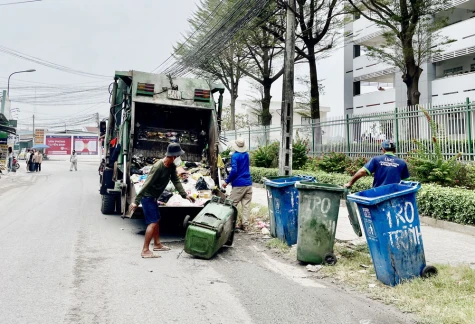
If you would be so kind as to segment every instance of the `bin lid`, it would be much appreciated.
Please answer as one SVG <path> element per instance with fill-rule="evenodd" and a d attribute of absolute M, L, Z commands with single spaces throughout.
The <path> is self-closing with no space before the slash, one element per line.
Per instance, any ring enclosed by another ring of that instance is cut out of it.
<path fill-rule="evenodd" d="M 355 203 L 350 201 L 347 199 L 348 191 L 346 191 L 344 195 L 345 201 L 346 199 L 346 204 L 348 212 L 348 217 L 354 231 L 357 236 L 362 237 L 362 232 L 359 221 L 356 205 Z"/>
<path fill-rule="evenodd" d="M 302 190 L 321 190 L 344 193 L 346 190 L 345 188 L 338 185 L 321 183 L 313 182 L 297 182 L 295 185 L 297 189 Z"/>
<path fill-rule="evenodd" d="M 403 196 L 409 194 L 415 193 L 421 188 L 421 184 L 417 182 L 402 181 L 399 183 L 387 185 L 382 186 L 359 192 L 354 194 L 348 195 L 348 200 L 352 201 L 358 204 L 367 205 L 375 205 L 387 200 L 397 197 Z"/>
<path fill-rule="evenodd" d="M 278 177 L 269 177 L 264 179 L 264 184 L 267 186 L 279 188 L 291 186 L 294 186 L 296 182 L 303 181 L 307 182 L 311 181 L 315 181 L 315 177 L 303 176 L 280 176 Z"/>

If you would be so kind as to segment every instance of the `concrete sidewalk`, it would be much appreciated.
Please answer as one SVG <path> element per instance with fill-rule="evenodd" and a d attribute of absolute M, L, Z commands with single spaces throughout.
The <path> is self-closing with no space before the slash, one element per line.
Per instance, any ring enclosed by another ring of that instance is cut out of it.
<path fill-rule="evenodd" d="M 475 236 L 450 231 L 433 227 L 427 225 L 421 224 L 421 230 L 424 246 L 426 258 L 428 264 L 468 264 L 475 270 Z M 348 218 L 348 212 L 346 207 L 340 207 L 339 217 L 337 227 L 336 239 L 341 240 L 353 240 L 358 239 L 352 228 Z M 253 202 L 267 207 L 267 194 L 265 189 L 253 187 Z"/>

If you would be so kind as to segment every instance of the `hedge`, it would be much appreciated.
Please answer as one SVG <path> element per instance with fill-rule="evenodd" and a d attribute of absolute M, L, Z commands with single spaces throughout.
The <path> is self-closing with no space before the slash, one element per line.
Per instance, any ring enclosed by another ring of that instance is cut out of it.
<path fill-rule="evenodd" d="M 420 213 L 425 216 L 467 225 L 475 225 L 475 191 L 465 189 L 444 187 L 433 184 L 423 184 L 417 196 L 417 200 Z M 321 171 L 314 172 L 304 171 L 294 171 L 294 175 L 303 175 L 314 176 L 318 182 L 341 185 L 347 183 L 351 178 L 350 176 L 341 174 L 332 174 Z M 273 176 L 278 176 L 278 169 L 271 169 L 251 167 L 251 175 L 254 183 L 263 183 L 263 178 Z M 352 191 L 357 192 L 371 188 L 373 179 L 370 177 L 363 177 L 352 187 Z"/>

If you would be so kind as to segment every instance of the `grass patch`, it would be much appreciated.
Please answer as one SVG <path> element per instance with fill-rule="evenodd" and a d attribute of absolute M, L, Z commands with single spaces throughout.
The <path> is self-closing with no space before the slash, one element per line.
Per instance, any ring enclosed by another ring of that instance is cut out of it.
<path fill-rule="evenodd" d="M 428 279 L 419 278 L 400 284 L 395 287 L 389 287 L 379 282 L 376 278 L 368 249 L 366 244 L 354 246 L 338 243 L 335 246 L 335 253 L 339 258 L 338 263 L 332 267 L 324 267 L 320 273 L 334 278 L 358 290 L 366 293 L 371 297 L 387 304 L 393 304 L 403 311 L 414 313 L 420 323 L 475 323 L 475 271 L 466 265 L 455 266 L 443 265 L 437 265 L 439 272 L 438 276 Z M 369 268 L 360 266 L 369 266 Z"/>
<path fill-rule="evenodd" d="M 290 252 L 290 250 L 291 248 L 284 242 L 277 238 L 274 238 L 269 240 L 265 243 L 266 247 L 271 248 L 269 249 L 275 250 L 281 253 L 285 253 L 283 254 Z"/>

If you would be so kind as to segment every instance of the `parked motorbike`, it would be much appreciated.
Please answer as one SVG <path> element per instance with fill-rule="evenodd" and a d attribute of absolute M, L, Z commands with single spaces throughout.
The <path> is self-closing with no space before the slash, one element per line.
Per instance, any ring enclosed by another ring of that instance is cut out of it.
<path fill-rule="evenodd" d="M 16 157 L 13 157 L 12 164 L 13 170 L 16 172 L 20 167 L 20 165 L 17 160 Z"/>

